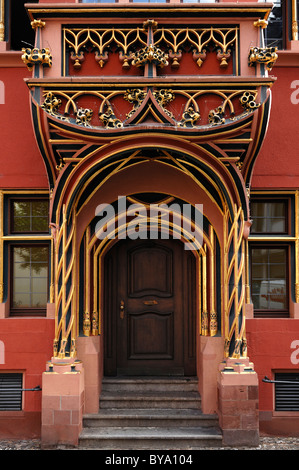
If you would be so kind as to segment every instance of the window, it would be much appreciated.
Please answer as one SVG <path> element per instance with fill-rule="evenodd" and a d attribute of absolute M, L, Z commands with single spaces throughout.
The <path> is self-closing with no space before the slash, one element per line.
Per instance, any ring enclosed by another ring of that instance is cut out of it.
<path fill-rule="evenodd" d="M 284 20 L 282 0 L 273 0 L 273 8 L 269 16 L 268 21 L 268 26 L 265 31 L 265 35 L 266 45 L 269 47 L 278 47 L 278 49 L 283 49 L 284 45 L 283 36 L 283 26 Z"/>
<path fill-rule="evenodd" d="M 276 194 L 271 197 L 262 195 L 253 195 L 250 204 L 252 224 L 250 239 L 250 252 L 251 297 L 254 309 L 254 315 L 260 317 L 287 317 L 289 314 L 289 258 L 292 251 L 290 241 L 286 242 L 286 236 L 291 235 L 294 229 L 291 220 L 291 214 L 294 209 L 294 202 L 291 197 L 281 194 L 281 196 Z"/>
<path fill-rule="evenodd" d="M 265 31 L 265 42 L 267 47 L 276 47 L 279 49 L 288 49 L 290 46 L 290 40 L 298 40 L 298 24 L 299 4 L 299 0 L 295 1 L 279 0 L 273 0 L 273 7 L 268 19 L 268 25 Z"/>
<path fill-rule="evenodd" d="M 27 246 L 12 246 L 11 253 L 12 258 L 11 309 L 11 314 L 20 315 L 24 310 L 27 315 L 30 308 L 30 313 L 39 315 L 45 312 L 46 305 L 48 300 L 48 275 L 49 253 L 49 246 L 44 246 L 29 245 Z"/>
<path fill-rule="evenodd" d="M 299 411 L 299 373 L 275 373 L 275 381 L 277 381 L 275 384 L 275 411 Z"/>
<path fill-rule="evenodd" d="M 276 313 L 287 314 L 288 308 L 288 276 L 287 278 L 288 252 L 287 247 L 264 247 L 260 246 L 251 248 L 251 277 L 252 297 L 255 313 L 260 313 L 260 316 L 271 316 Z"/>
<path fill-rule="evenodd" d="M 12 219 L 11 233 L 32 233 L 49 232 L 49 227 L 48 218 L 49 204 L 47 200 L 22 200 L 16 201 L 16 200 L 12 202 L 12 214 L 11 221 Z"/>
<path fill-rule="evenodd" d="M 251 203 L 251 216 L 253 221 L 251 229 L 251 233 L 269 233 L 286 234 L 288 229 L 287 218 L 287 200 L 270 201 L 268 200 L 256 200 Z"/>
<path fill-rule="evenodd" d="M 10 279 L 9 286 L 10 312 L 11 316 L 37 315 L 43 317 L 46 313 L 46 308 L 48 300 L 49 284 L 49 262 L 50 250 L 48 241 L 45 241 L 45 236 L 49 236 L 49 202 L 47 198 L 27 197 L 14 198 L 12 197 L 8 199 L 8 230 L 10 237 L 8 248 L 8 252 L 10 260 L 9 267 Z"/>

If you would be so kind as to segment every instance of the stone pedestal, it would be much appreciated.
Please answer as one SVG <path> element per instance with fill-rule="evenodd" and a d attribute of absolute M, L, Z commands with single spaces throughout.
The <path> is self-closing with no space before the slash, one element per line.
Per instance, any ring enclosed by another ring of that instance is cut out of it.
<path fill-rule="evenodd" d="M 85 413 L 97 413 L 99 409 L 99 401 L 101 390 L 103 371 L 103 366 L 101 358 L 102 356 L 102 343 L 101 336 L 87 336 L 77 338 L 77 354 L 84 365 L 85 389 Z"/>
<path fill-rule="evenodd" d="M 235 446 L 256 446 L 259 442 L 259 426 L 258 403 L 258 378 L 256 373 L 253 368 L 253 364 L 249 362 L 249 359 L 229 359 L 221 363 L 218 378 L 218 407 L 219 423 L 223 433 L 223 444 Z"/>
<path fill-rule="evenodd" d="M 43 373 L 42 382 L 42 416 L 41 437 L 42 447 L 45 448 L 61 444 L 77 446 L 79 435 L 82 429 L 82 421 L 84 409 L 84 370 L 81 362 L 71 358 L 62 359 L 52 358 L 52 361 L 47 364 L 47 370 Z"/>

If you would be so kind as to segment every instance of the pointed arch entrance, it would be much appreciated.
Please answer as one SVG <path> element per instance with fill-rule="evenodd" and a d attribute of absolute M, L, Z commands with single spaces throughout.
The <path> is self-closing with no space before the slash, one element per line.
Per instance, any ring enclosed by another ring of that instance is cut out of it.
<path fill-rule="evenodd" d="M 246 357 L 246 342 L 244 313 L 245 303 L 245 273 L 244 268 L 245 246 L 245 223 L 248 216 L 248 202 L 245 187 L 240 178 L 237 185 L 235 179 L 238 174 L 235 167 L 229 168 L 208 150 L 185 141 L 155 136 L 155 147 L 152 140 L 144 136 L 111 144 L 91 153 L 74 167 L 67 167 L 62 171 L 53 195 L 51 205 L 56 258 L 56 323 L 54 349 L 54 357 L 63 358 L 67 356 L 76 357 L 78 342 L 82 343 L 81 338 L 90 338 L 89 344 L 97 344 L 97 360 L 99 364 L 99 381 L 103 374 L 104 347 L 107 336 L 105 328 L 104 296 L 108 294 L 104 279 L 104 258 L 112 247 L 131 226 L 130 222 L 113 224 L 108 220 L 105 226 L 110 228 L 115 237 L 100 239 L 96 231 L 98 205 L 105 204 L 114 207 L 120 195 L 124 195 L 129 205 L 141 194 L 163 194 L 173 202 L 188 205 L 194 209 L 198 203 L 203 204 L 202 243 L 197 249 L 196 274 L 196 300 L 195 343 L 197 376 L 201 375 L 200 387 L 208 387 L 209 392 L 202 393 L 203 407 L 215 391 L 217 365 L 225 356 Z M 177 225 L 173 222 L 171 226 L 172 233 L 176 233 Z M 119 298 L 115 308 L 118 313 L 120 305 Z"/>
<path fill-rule="evenodd" d="M 80 258 L 85 259 L 85 265 L 81 265 L 79 284 L 86 286 L 85 299 L 83 289 L 79 294 L 79 303 L 82 307 L 80 330 L 85 335 L 100 335 L 103 342 L 104 374 L 111 375 L 123 374 L 134 375 L 196 375 L 200 363 L 196 359 L 200 336 L 214 336 L 221 333 L 221 271 L 215 267 L 221 263 L 219 239 L 207 217 L 186 201 L 164 194 L 148 193 L 128 195 L 123 212 L 111 211 L 113 204 L 109 205 L 110 219 L 103 217 L 105 225 L 91 221 L 81 240 Z M 162 211 L 156 229 L 152 218 L 152 206 L 150 201 L 160 202 L 157 206 Z M 139 229 L 136 235 L 136 223 L 132 223 L 132 213 L 142 209 L 146 212 L 144 219 L 139 215 Z M 104 236 L 100 236 L 100 227 L 104 228 Z M 119 210 L 121 205 L 114 203 L 115 208 Z M 189 212 L 192 218 L 187 221 Z"/>

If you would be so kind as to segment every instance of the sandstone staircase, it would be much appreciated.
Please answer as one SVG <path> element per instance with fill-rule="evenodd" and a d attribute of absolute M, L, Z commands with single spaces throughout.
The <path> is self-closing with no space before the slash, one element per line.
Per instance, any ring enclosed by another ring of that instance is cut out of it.
<path fill-rule="evenodd" d="M 79 449 L 120 450 L 180 450 L 201 449 L 205 447 L 219 447 L 222 443 L 222 436 L 219 428 L 217 415 L 206 415 L 201 412 L 200 396 L 198 392 L 197 379 L 191 378 L 166 378 L 104 378 L 100 400 L 100 409 L 98 414 L 85 415 L 83 424 L 84 428 L 80 436 Z"/>

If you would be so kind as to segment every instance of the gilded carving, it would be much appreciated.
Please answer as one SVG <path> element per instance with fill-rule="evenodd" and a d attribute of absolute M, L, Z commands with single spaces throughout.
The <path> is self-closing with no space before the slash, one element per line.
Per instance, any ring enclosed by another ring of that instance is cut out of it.
<path fill-rule="evenodd" d="M 29 48 L 23 48 L 22 51 L 23 53 L 21 57 L 23 61 L 27 67 L 30 71 L 33 69 L 34 65 L 40 65 L 48 67 L 52 67 L 52 57 L 48 48 L 44 48 L 40 49 L 36 48 L 31 49 Z"/>
<path fill-rule="evenodd" d="M 99 330 L 98 313 L 95 311 L 93 311 L 92 316 L 92 333 L 93 335 L 97 335 Z"/>
<path fill-rule="evenodd" d="M 151 62 L 160 67 L 168 66 L 168 59 L 171 59 L 171 67 L 175 69 L 179 68 L 183 54 L 191 52 L 198 66 L 201 67 L 209 52 L 215 51 L 221 68 L 226 68 L 231 55 L 231 51 L 236 48 L 238 39 L 238 27 L 207 27 L 197 28 L 183 27 L 179 29 L 167 27 L 158 27 L 156 20 L 146 20 L 142 26 L 129 29 L 123 28 L 64 28 L 64 36 L 65 50 L 69 52 L 75 69 L 80 69 L 86 52 L 94 51 L 96 60 L 102 68 L 109 59 L 109 53 L 118 52 L 120 60 L 124 69 L 129 69 L 132 64 L 139 67 Z"/>
<path fill-rule="evenodd" d="M 130 89 L 126 91 L 124 95 L 124 99 L 130 103 L 133 104 L 133 109 L 128 113 L 126 114 L 127 118 L 130 118 L 132 115 L 142 103 L 145 98 L 146 94 L 147 93 L 143 90 L 139 89 Z"/>
<path fill-rule="evenodd" d="M 193 127 L 200 118 L 200 114 L 197 110 L 196 112 L 192 106 L 189 107 L 184 111 L 181 121 L 179 122 L 179 126 L 182 127 Z"/>
<path fill-rule="evenodd" d="M 255 47 L 251 47 L 250 50 L 248 58 L 248 65 L 250 66 L 254 66 L 258 63 L 259 64 L 265 64 L 267 69 L 267 70 L 271 71 L 278 57 L 277 51 L 277 47 L 267 47 L 263 48 Z"/>
<path fill-rule="evenodd" d="M 51 92 L 47 92 L 44 94 L 45 98 L 45 99 L 41 107 L 50 114 L 54 116 L 56 116 L 58 113 L 58 108 L 60 107 L 61 103 L 61 99 L 59 99 Z"/>
<path fill-rule="evenodd" d="M 85 312 L 83 316 L 83 333 L 85 336 L 89 336 L 90 334 L 91 323 L 90 318 L 90 314 L 89 312 Z"/>
<path fill-rule="evenodd" d="M 160 89 L 162 90 L 154 91 L 154 96 L 159 105 L 163 108 L 164 111 L 168 116 L 173 117 L 173 115 L 169 110 L 165 109 L 165 106 L 175 99 L 175 96 L 172 90 L 164 89 Z"/>
<path fill-rule="evenodd" d="M 260 105 L 255 102 L 256 97 L 256 93 L 253 93 L 249 91 L 245 91 L 241 97 L 240 100 L 241 105 L 242 105 L 246 112 L 250 112 L 258 108 Z"/>
<path fill-rule="evenodd" d="M 141 67 L 149 63 L 153 63 L 162 68 L 168 65 L 168 54 L 164 53 L 161 49 L 150 43 L 149 45 L 142 49 L 132 54 L 132 65 L 137 67 Z"/>
<path fill-rule="evenodd" d="M 76 124 L 82 125 L 86 127 L 91 127 L 90 124 L 91 118 L 92 120 L 93 110 L 91 109 L 85 108 L 80 108 L 77 110 L 76 117 Z"/>
<path fill-rule="evenodd" d="M 214 110 L 210 110 L 208 118 L 209 118 L 209 123 L 213 125 L 217 125 L 225 123 L 224 112 L 223 107 L 220 106 Z"/>
<path fill-rule="evenodd" d="M 121 121 L 116 117 L 112 108 L 111 105 L 108 105 L 107 111 L 104 113 L 99 114 L 99 117 L 100 119 L 103 123 L 106 128 L 119 128 L 123 127 L 123 125 Z"/>
<path fill-rule="evenodd" d="M 45 22 L 39 19 L 34 19 L 31 23 L 31 25 L 32 29 L 36 30 L 38 28 L 44 28 L 46 24 Z"/>
<path fill-rule="evenodd" d="M 213 311 L 214 312 L 210 312 L 210 335 L 213 336 L 218 333 L 218 328 L 217 313 Z"/>
<path fill-rule="evenodd" d="M 84 58 L 84 54 L 90 50 L 95 51 L 95 58 L 101 68 L 105 65 L 113 46 L 118 50 L 120 59 L 123 64 L 123 68 L 126 69 L 130 67 L 131 53 L 133 48 L 147 46 L 147 39 L 145 31 L 138 27 L 134 29 L 120 29 L 112 28 L 108 29 L 84 28 L 64 28 L 64 41 L 70 53 L 70 57 L 74 64 L 74 69 L 80 69 Z"/>

